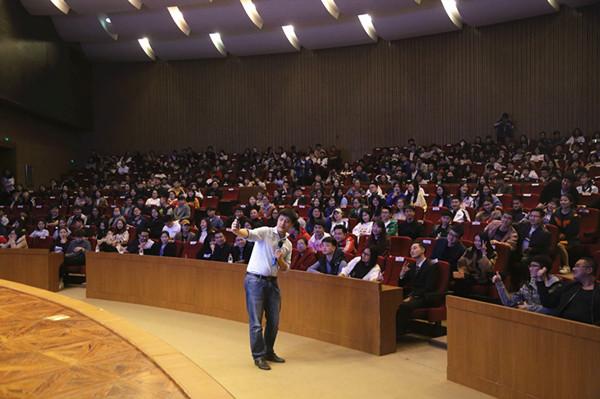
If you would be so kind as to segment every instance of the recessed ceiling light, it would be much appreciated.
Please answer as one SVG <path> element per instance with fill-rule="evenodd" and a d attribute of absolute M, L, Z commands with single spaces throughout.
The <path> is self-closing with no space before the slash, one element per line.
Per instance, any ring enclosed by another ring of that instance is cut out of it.
<path fill-rule="evenodd" d="M 184 34 L 189 36 L 191 30 L 184 17 L 180 9 L 176 6 L 171 6 L 173 7 L 167 7 L 168 10 L 171 16 L 175 23 Z"/>
<path fill-rule="evenodd" d="M 300 50 L 301 47 L 298 39 L 295 33 L 295 30 L 293 25 L 286 25 L 281 27 L 286 37 L 292 46 L 298 50 Z"/>
<path fill-rule="evenodd" d="M 97 18 L 100 24 L 104 30 L 113 40 L 117 40 L 118 39 L 118 35 L 112 31 L 112 27 L 111 20 L 106 14 L 98 14 Z"/>
<path fill-rule="evenodd" d="M 357 16 L 363 28 L 370 38 L 375 41 L 378 39 L 376 31 L 372 21 L 372 17 L 368 14 L 362 14 Z"/>
<path fill-rule="evenodd" d="M 52 4 L 62 12 L 65 14 L 68 14 L 70 10 L 70 7 L 65 0 L 50 0 Z"/>
<path fill-rule="evenodd" d="M 262 29 L 263 25 L 263 20 L 259 13 L 258 12 L 255 5 L 252 1 L 253 0 L 240 0 L 241 3 L 246 13 L 250 19 L 254 24 L 256 26 L 260 29 Z"/>
<path fill-rule="evenodd" d="M 142 7 L 142 0 L 128 0 L 130 4 L 136 8 L 136 9 L 140 10 Z"/>
<path fill-rule="evenodd" d="M 106 23 L 111 24 L 112 22 L 110 18 L 108 17 L 106 17 L 105 20 Z"/>
<path fill-rule="evenodd" d="M 154 60 L 156 59 L 155 54 L 151 46 L 148 38 L 144 36 L 144 38 L 137 39 L 141 47 L 146 54 L 150 59 Z"/>
<path fill-rule="evenodd" d="M 216 49 L 223 55 L 227 55 L 227 53 L 223 42 L 220 33 L 214 32 L 216 33 L 213 33 L 209 34 L 211 40 Z"/>
<path fill-rule="evenodd" d="M 459 28 L 462 28 L 462 19 L 459 12 L 457 7 L 456 0 L 441 0 L 443 6 L 448 16 L 453 23 L 453 24 Z"/>
<path fill-rule="evenodd" d="M 321 0 L 322 3 L 329 13 L 331 15 L 335 18 L 337 19 L 339 17 L 340 13 L 339 9 L 336 4 L 334 0 Z"/>

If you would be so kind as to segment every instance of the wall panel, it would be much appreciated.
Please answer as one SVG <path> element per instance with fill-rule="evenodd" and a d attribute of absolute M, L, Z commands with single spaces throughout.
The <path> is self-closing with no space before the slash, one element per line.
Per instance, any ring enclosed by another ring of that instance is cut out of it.
<path fill-rule="evenodd" d="M 533 135 L 542 130 L 560 130 L 565 134 L 577 126 L 589 132 L 600 128 L 600 5 L 576 10 L 564 8 L 557 14 L 477 29 L 467 26 L 462 31 L 389 43 L 384 41 L 372 45 L 269 56 L 135 64 L 99 64 L 94 67 L 94 92 L 95 140 L 90 145 L 111 153 L 129 149 L 166 149 L 190 146 L 201 148 L 209 144 L 230 150 L 241 150 L 247 146 L 335 144 L 354 157 L 375 146 L 402 143 L 414 135 L 421 143 L 448 142 L 493 133 L 491 126 L 503 110 L 511 114 L 520 132 Z"/>

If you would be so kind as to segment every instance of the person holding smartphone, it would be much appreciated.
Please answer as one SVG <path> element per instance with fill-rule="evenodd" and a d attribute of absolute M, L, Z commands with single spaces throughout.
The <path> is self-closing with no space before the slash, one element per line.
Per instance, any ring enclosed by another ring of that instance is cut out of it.
<path fill-rule="evenodd" d="M 292 250 L 292 245 L 288 237 L 288 232 L 298 219 L 296 213 L 290 209 L 284 209 L 280 213 L 275 227 L 261 227 L 253 229 L 240 228 L 239 221 L 235 219 L 230 231 L 237 236 L 245 238 L 251 242 L 255 242 L 248 264 L 244 283 L 249 321 L 249 327 L 251 351 L 255 365 L 262 370 L 270 370 L 271 368 L 268 362 L 285 363 L 284 359 L 276 355 L 274 347 L 278 329 L 281 300 L 277 277 L 278 271 L 286 271 L 290 269 Z M 262 321 L 263 313 L 266 317 L 266 327 L 263 335 Z"/>

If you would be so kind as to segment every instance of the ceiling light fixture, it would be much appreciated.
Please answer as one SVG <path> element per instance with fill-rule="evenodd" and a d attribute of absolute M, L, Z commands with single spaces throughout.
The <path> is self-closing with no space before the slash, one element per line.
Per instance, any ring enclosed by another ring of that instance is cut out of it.
<path fill-rule="evenodd" d="M 70 10 L 70 7 L 65 0 L 50 0 L 52 4 L 62 12 L 65 14 L 68 14 Z"/>
<path fill-rule="evenodd" d="M 167 8 L 173 20 L 178 27 L 185 35 L 189 36 L 191 31 L 191 30 L 179 8 L 176 6 L 172 6 Z"/>
<path fill-rule="evenodd" d="M 362 14 L 357 16 L 363 28 L 370 38 L 375 41 L 378 39 L 376 31 L 372 21 L 372 17 L 368 14 Z"/>
<path fill-rule="evenodd" d="M 138 39 L 138 41 L 141 47 L 148 57 L 153 60 L 157 60 L 154 52 L 147 37 L 143 37 L 145 38 Z"/>
<path fill-rule="evenodd" d="M 334 0 L 321 0 L 322 3 L 331 16 L 332 15 L 336 19 L 339 17 L 340 13 L 339 9 L 336 4 Z"/>
<path fill-rule="evenodd" d="M 262 29 L 263 25 L 263 20 L 259 13 L 258 12 L 255 5 L 252 1 L 253 0 L 240 0 L 241 3 L 246 13 L 250 19 L 254 24 L 256 26 L 260 29 Z"/>
<path fill-rule="evenodd" d="M 462 29 L 462 19 L 459 12 L 457 7 L 456 0 L 441 0 L 443 6 L 448 16 L 455 26 Z"/>
<path fill-rule="evenodd" d="M 112 32 L 112 23 L 110 18 L 105 14 L 98 14 L 97 18 L 100 24 L 104 30 L 113 40 L 117 40 L 118 38 L 118 34 Z"/>
<path fill-rule="evenodd" d="M 136 9 L 140 10 L 142 7 L 142 0 L 128 0 L 130 4 L 136 8 Z"/>
<path fill-rule="evenodd" d="M 216 33 L 213 33 L 209 34 L 211 40 L 216 49 L 223 55 L 227 55 L 227 53 L 223 42 L 220 33 L 214 32 Z"/>
<path fill-rule="evenodd" d="M 281 27 L 286 37 L 292 46 L 298 50 L 300 50 L 301 47 L 298 39 L 295 33 L 295 30 L 293 25 L 286 25 Z"/>

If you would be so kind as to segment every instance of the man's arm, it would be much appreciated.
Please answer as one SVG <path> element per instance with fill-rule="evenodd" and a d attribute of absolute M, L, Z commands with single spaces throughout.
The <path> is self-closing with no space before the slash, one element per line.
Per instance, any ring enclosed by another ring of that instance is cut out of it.
<path fill-rule="evenodd" d="M 318 271 L 319 266 L 319 262 L 317 261 L 307 269 L 307 272 L 316 273 L 320 273 L 319 269 Z"/>

